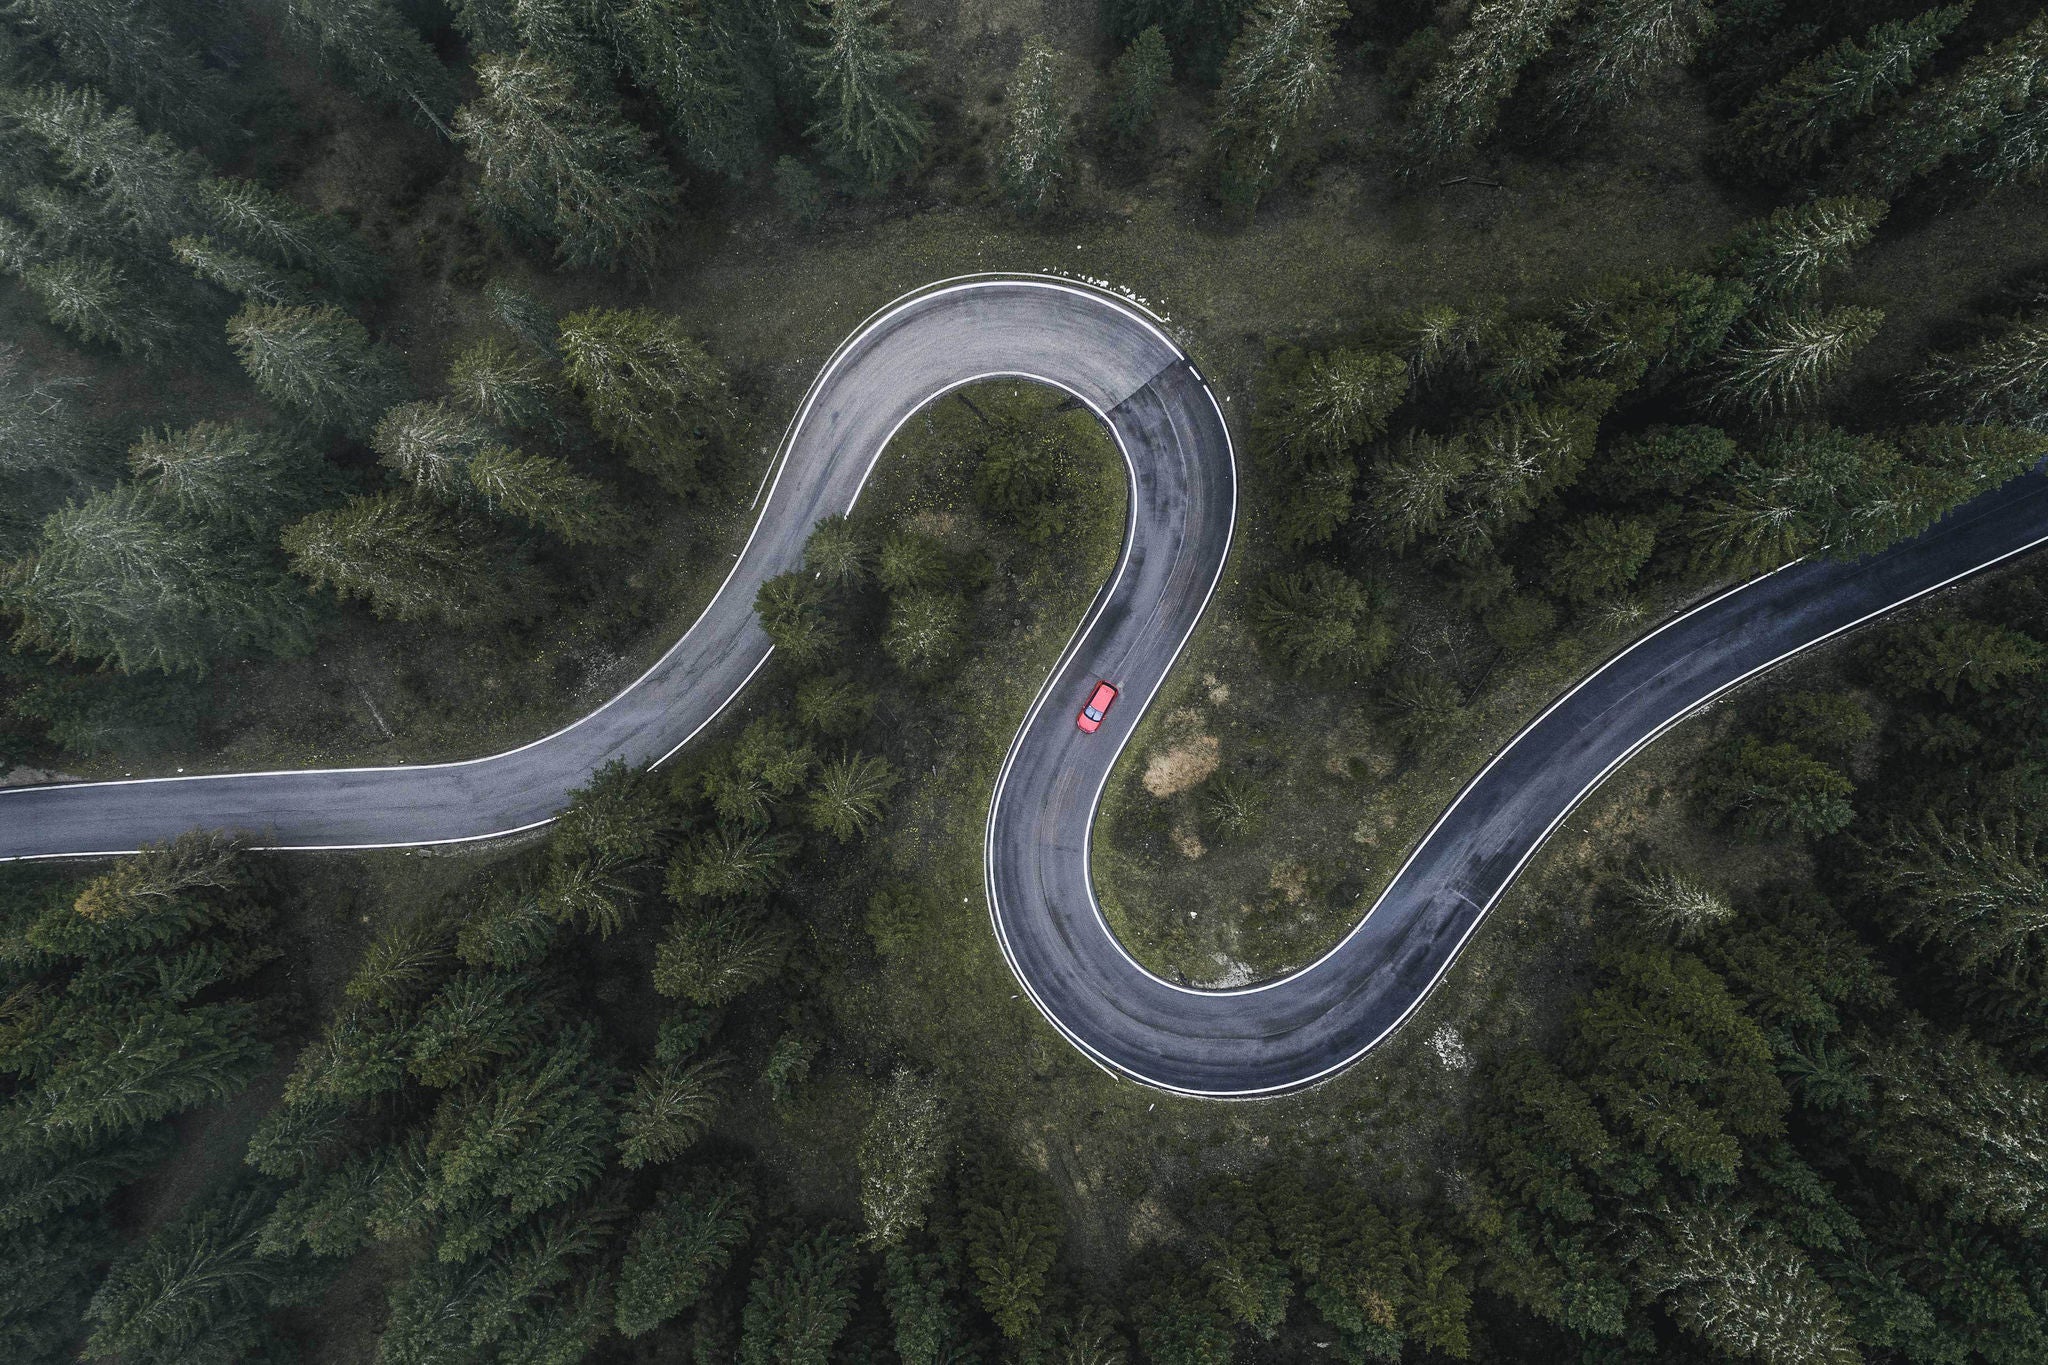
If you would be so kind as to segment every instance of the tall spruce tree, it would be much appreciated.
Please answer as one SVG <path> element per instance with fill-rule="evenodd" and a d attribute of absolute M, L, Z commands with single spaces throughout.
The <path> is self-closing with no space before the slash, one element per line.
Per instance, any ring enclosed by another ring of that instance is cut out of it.
<path fill-rule="evenodd" d="M 337 429 L 357 438 L 367 437 L 383 413 L 401 398 L 406 382 L 397 356 L 372 340 L 360 322 L 333 305 L 290 307 L 249 303 L 228 322 L 228 334 L 250 378 L 266 397 L 305 418 L 316 427 Z"/>
<path fill-rule="evenodd" d="M 148 490 L 131 484 L 97 494 L 48 517 L 35 553 L 0 575 L 0 598 L 21 621 L 16 641 L 54 654 L 106 661 L 125 671 L 204 671 L 212 661 L 230 652 L 294 650 L 305 644 L 307 623 L 303 608 L 245 536 L 210 533 Z"/>
<path fill-rule="evenodd" d="M 458 626 L 493 624 L 532 610 L 530 568 L 472 518 L 399 493 L 355 499 L 342 507 L 316 513 L 285 529 L 282 540 L 293 570 L 316 586 L 330 588 L 344 599 L 360 599 L 378 616 L 409 622 L 437 620 Z"/>
<path fill-rule="evenodd" d="M 628 464 L 679 497 L 695 491 L 705 477 L 705 465 L 722 455 L 739 433 L 739 414 L 719 364 L 684 331 L 678 319 L 646 310 L 590 309 L 562 320 L 560 337 L 566 379 L 582 399 L 594 427 L 625 454 Z"/>
<path fill-rule="evenodd" d="M 853 1282 L 856 1269 L 851 1240 L 830 1228 L 797 1238 L 780 1252 L 758 1259 L 745 1306 L 739 1356 L 740 1365 L 824 1365 L 852 1317 L 856 1300 Z"/>
<path fill-rule="evenodd" d="M 1740 110 L 1728 132 L 1734 154 L 1771 178 L 1790 177 L 1810 167 L 1852 127 L 1909 86 L 1970 9 L 1967 3 L 1933 8 L 1910 19 L 1882 23 L 1861 36 L 1844 39 L 1801 64 L 1756 95 Z"/>
<path fill-rule="evenodd" d="M 480 173 L 473 193 L 479 210 L 515 234 L 554 242 L 558 258 L 567 266 L 612 268 L 650 265 L 659 233 L 669 225 L 678 190 L 649 138 L 596 93 L 584 90 L 569 70 L 534 56 L 487 57 L 478 65 L 479 96 L 455 114 L 455 131 Z"/>
<path fill-rule="evenodd" d="M 893 48 L 890 0 L 812 0 L 821 43 L 808 58 L 818 115 L 809 132 L 823 154 L 847 175 L 878 189 L 912 169 L 921 159 L 932 132 L 930 122 L 901 88 L 900 75 L 921 60 L 918 54 Z"/>
<path fill-rule="evenodd" d="M 1435 67 L 1414 90 L 1409 111 L 1410 139 L 1416 157 L 1433 161 L 1480 144 L 1494 132 L 1503 105 L 1514 92 L 1525 69 L 1550 50 L 1557 27 L 1575 11 L 1580 0 L 1479 0 Z"/>
<path fill-rule="evenodd" d="M 285 37 L 305 50 L 358 94 L 390 105 L 448 135 L 447 120 L 456 100 L 455 81 L 419 33 L 389 0 L 273 0 Z"/>
<path fill-rule="evenodd" d="M 1350 15 L 1343 0 L 1259 0 L 1231 48 L 1217 100 L 1217 115 L 1211 142 L 1218 169 L 1218 192 L 1224 203 L 1247 214 L 1255 210 L 1261 198 L 1282 180 L 1304 156 L 1328 106 L 1336 79 L 1333 33 Z"/>
<path fill-rule="evenodd" d="M 1980 149 L 2011 113 L 2040 102 L 2043 79 L 2048 75 L 2048 16 L 2037 16 L 2018 32 L 1991 45 L 1953 71 L 1919 88 L 1903 107 L 1881 120 L 1847 149 L 1839 179 L 1857 192 L 1887 199 L 1956 158 Z"/>
<path fill-rule="evenodd" d="M 1071 167 L 1068 96 L 1062 58 L 1043 38 L 1035 37 L 1028 41 L 1011 80 L 999 172 L 1006 197 L 1015 211 L 1028 216 L 1044 216 L 1058 209 L 1068 196 Z"/>
<path fill-rule="evenodd" d="M 1654 76 L 1685 66 L 1718 25 L 1712 0 L 1595 0 L 1575 21 L 1562 54 L 1562 66 L 1546 92 L 1552 109 L 1564 120 L 1576 124 L 1613 112 L 1637 100 Z"/>

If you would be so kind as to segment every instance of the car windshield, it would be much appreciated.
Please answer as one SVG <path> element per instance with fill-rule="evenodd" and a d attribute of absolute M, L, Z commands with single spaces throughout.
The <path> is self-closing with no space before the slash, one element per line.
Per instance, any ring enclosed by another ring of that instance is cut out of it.
<path fill-rule="evenodd" d="M 1103 713 L 1091 704 L 1084 709 L 1086 715 L 1091 719 L 1100 720 Z"/>

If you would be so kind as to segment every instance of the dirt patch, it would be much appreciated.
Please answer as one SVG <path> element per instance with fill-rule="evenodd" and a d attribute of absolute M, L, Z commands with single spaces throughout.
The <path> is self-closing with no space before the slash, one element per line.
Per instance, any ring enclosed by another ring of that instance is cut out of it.
<path fill-rule="evenodd" d="M 1175 828 L 1172 832 L 1171 837 L 1177 850 L 1186 858 L 1190 860 L 1199 859 L 1207 852 L 1207 848 L 1193 829 L 1183 825 Z"/>
<path fill-rule="evenodd" d="M 1308 870 L 1303 864 L 1296 862 L 1281 862 L 1272 868 L 1269 883 L 1270 889 L 1280 894 L 1288 904 L 1299 904 L 1306 898 L 1308 891 Z"/>
<path fill-rule="evenodd" d="M 1208 779 L 1220 765 L 1220 741 L 1212 734 L 1198 734 L 1177 743 L 1150 758 L 1143 779 L 1144 788 L 1154 797 L 1163 800 L 1194 787 Z"/>

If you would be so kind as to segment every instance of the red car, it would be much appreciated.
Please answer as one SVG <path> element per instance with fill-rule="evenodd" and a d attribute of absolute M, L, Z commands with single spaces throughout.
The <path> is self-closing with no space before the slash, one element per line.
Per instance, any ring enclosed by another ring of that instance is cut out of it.
<path fill-rule="evenodd" d="M 1110 706 L 1118 695 L 1118 690 L 1105 681 L 1099 681 L 1089 699 L 1082 709 L 1077 719 L 1078 727 L 1084 732 L 1093 733 L 1098 730 Z"/>

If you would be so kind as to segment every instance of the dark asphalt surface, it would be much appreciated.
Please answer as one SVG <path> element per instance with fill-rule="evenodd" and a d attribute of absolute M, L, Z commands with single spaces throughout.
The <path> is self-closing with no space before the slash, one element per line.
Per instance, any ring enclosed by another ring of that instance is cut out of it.
<path fill-rule="evenodd" d="M 483 838 L 541 824 L 605 761 L 656 762 L 687 742 L 745 685 L 770 651 L 751 609 L 759 583 L 800 563 L 803 541 L 818 518 L 849 508 L 893 430 L 934 396 L 979 378 L 1012 374 L 1058 384 L 1106 418 L 1130 464 L 1130 514 L 1122 558 L 1024 720 L 990 802 L 985 866 L 993 921 L 1005 955 L 1038 1007 L 1077 1048 L 1111 1070 L 1155 1086 L 1200 1096 L 1249 1097 L 1312 1085 L 1356 1059 L 1414 1010 L 1529 855 L 1597 781 L 1673 723 L 1753 673 L 1886 610 L 2048 539 L 2048 481 L 2035 476 L 1979 498 L 1918 539 L 1858 564 L 1801 563 L 1721 596 L 1655 631 L 1594 674 L 1526 729 L 1463 791 L 1354 932 L 1325 958 L 1287 977 L 1235 991 L 1191 991 L 1146 974 L 1114 941 L 1094 900 L 1089 873 L 1089 830 L 1108 773 L 1197 621 L 1227 554 L 1236 500 L 1228 430 L 1200 375 L 1155 324 L 1116 297 L 1067 282 L 1010 278 L 936 285 L 881 312 L 834 354 L 798 415 L 754 534 L 726 585 L 690 630 L 640 681 L 582 721 L 521 749 L 469 763 L 18 788 L 0 791 L 0 859 L 121 853 L 193 828 L 234 828 L 276 849 L 415 845 Z M 1072 717 L 1098 677 L 1123 692 L 1099 734 L 1082 735 Z"/>

